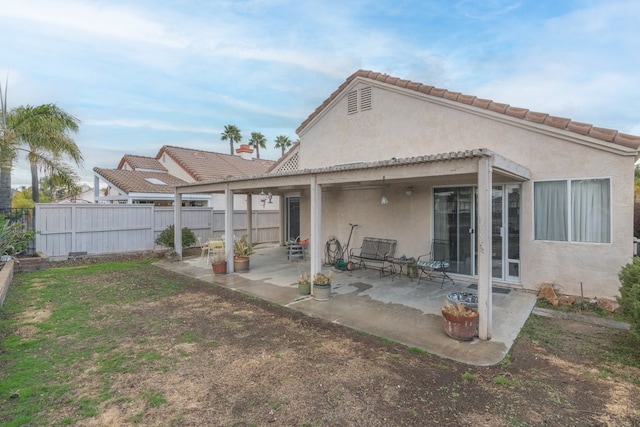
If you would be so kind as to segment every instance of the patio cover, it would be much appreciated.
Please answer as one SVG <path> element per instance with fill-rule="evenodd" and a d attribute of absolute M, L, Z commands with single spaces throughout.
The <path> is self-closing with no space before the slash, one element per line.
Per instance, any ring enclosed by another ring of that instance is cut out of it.
<path fill-rule="evenodd" d="M 181 257 L 181 209 L 183 195 L 195 193 L 224 193 L 226 201 L 225 214 L 225 229 L 226 247 L 233 247 L 233 195 L 258 193 L 267 187 L 273 194 L 309 189 L 311 214 L 310 229 L 310 242 L 311 277 L 321 271 L 322 255 L 322 190 L 328 188 L 369 188 L 386 183 L 408 183 L 429 180 L 445 183 L 448 177 L 465 177 L 477 183 L 478 191 L 477 225 L 476 235 L 478 251 L 477 255 L 479 330 L 479 339 L 490 340 L 492 331 L 491 259 L 491 220 L 492 216 L 491 193 L 493 182 L 497 177 L 520 181 L 530 180 L 531 173 L 528 169 L 490 150 L 480 149 L 370 162 L 361 162 L 337 165 L 328 167 L 281 172 L 275 171 L 263 174 L 175 186 L 175 206 L 174 215 L 176 251 Z M 233 253 L 228 253 L 228 263 L 233 273 Z M 247 211 L 251 210 L 251 197 L 247 197 Z M 251 229 L 251 215 L 247 215 L 247 228 Z"/>

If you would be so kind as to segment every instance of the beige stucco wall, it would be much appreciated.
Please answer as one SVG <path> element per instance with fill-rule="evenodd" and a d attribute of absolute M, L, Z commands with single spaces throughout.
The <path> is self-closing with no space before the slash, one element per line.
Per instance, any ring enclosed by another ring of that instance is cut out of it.
<path fill-rule="evenodd" d="M 468 107 L 459 103 L 436 99 L 441 105 L 428 101 L 419 94 L 399 88 L 388 89 L 372 86 L 373 109 L 347 115 L 346 95 L 324 110 L 320 117 L 300 134 L 300 168 L 314 168 L 352 162 L 367 162 L 481 148 L 487 148 L 529 169 L 532 179 L 522 183 L 521 222 L 521 283 L 524 288 L 535 290 L 543 282 L 555 283 L 563 293 L 579 295 L 582 289 L 585 295 L 611 298 L 617 295 L 619 284 L 617 275 L 621 267 L 631 260 L 633 248 L 633 179 L 634 157 L 622 155 L 621 151 L 602 149 L 606 144 L 575 134 L 511 119 L 506 115 L 479 110 L 477 115 L 464 110 Z M 323 191 L 323 237 L 334 235 L 344 244 L 349 234 L 349 222 L 362 224 L 354 233 L 351 246 L 357 245 L 365 235 L 398 239 L 398 253 L 415 256 L 427 251 L 431 237 L 431 225 L 433 180 L 423 179 L 412 184 L 417 188 L 411 197 L 404 195 L 405 183 L 394 188 L 392 182 L 388 187 L 389 205 L 380 206 L 381 189 L 332 191 Z M 611 244 L 599 244 L 533 241 L 533 205 L 533 180 L 584 178 L 590 177 L 610 178 L 612 183 L 613 232 Z M 301 208 L 308 218 L 308 198 L 302 196 Z M 467 181 L 465 185 L 475 185 L 475 181 Z"/>

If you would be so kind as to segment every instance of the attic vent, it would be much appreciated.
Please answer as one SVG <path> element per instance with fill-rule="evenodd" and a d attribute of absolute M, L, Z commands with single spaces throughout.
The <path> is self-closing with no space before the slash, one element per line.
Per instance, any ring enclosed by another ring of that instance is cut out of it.
<path fill-rule="evenodd" d="M 196 152 L 194 153 L 194 157 L 195 157 L 199 159 L 204 159 L 206 158 L 205 153 L 201 152 Z"/>
<path fill-rule="evenodd" d="M 283 164 L 279 167 L 278 166 L 277 172 L 287 172 L 294 171 L 299 169 L 298 163 L 299 163 L 298 153 L 297 152 L 292 156 Z"/>
<path fill-rule="evenodd" d="M 372 93 L 371 86 L 360 89 L 360 104 L 361 110 L 368 110 L 372 108 L 372 96 L 371 91 Z"/>
<path fill-rule="evenodd" d="M 150 183 L 156 185 L 165 185 L 167 184 L 159 179 L 155 178 L 146 178 L 145 180 Z"/>
<path fill-rule="evenodd" d="M 347 106 L 348 110 L 348 114 L 353 114 L 358 112 L 357 103 L 357 90 L 356 92 L 355 90 L 348 93 Z"/>
<path fill-rule="evenodd" d="M 358 112 L 372 109 L 372 90 L 371 86 L 352 91 L 347 94 L 347 110 L 348 114 L 354 114 Z"/>

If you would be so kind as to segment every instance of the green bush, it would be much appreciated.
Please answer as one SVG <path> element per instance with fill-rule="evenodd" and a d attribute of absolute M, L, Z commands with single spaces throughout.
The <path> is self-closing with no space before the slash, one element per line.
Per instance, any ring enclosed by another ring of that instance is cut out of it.
<path fill-rule="evenodd" d="M 29 242 L 33 240 L 35 236 L 35 232 L 24 230 L 22 224 L 17 222 L 12 224 L 5 217 L 0 215 L 0 255 L 13 255 L 21 253 L 28 248 Z"/>
<path fill-rule="evenodd" d="M 631 333 L 640 341 L 640 257 L 634 257 L 632 262 L 626 265 L 619 274 L 619 277 L 622 285 L 620 289 L 621 296 L 617 298 L 620 305 L 620 310 L 623 316 L 629 321 Z"/>
<path fill-rule="evenodd" d="M 156 244 L 169 247 L 174 248 L 174 225 L 172 224 L 162 231 L 162 232 L 155 241 Z M 182 230 L 182 246 L 183 248 L 192 246 L 196 243 L 197 239 L 194 233 L 188 228 L 184 227 Z"/>

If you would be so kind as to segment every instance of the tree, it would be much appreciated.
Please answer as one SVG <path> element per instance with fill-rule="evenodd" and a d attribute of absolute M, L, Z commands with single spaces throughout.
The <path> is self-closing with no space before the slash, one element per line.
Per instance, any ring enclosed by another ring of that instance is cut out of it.
<path fill-rule="evenodd" d="M 267 141 L 265 137 L 262 133 L 258 132 L 252 132 L 251 134 L 251 138 L 249 141 L 249 146 L 256 149 L 256 157 L 260 160 L 260 156 L 259 149 L 262 148 L 266 149 L 266 143 Z"/>
<path fill-rule="evenodd" d="M 292 141 L 287 136 L 281 135 L 276 137 L 275 142 L 275 147 L 273 148 L 281 148 L 282 152 L 282 156 L 284 156 L 285 152 L 285 150 L 291 146 L 292 145 Z"/>
<path fill-rule="evenodd" d="M 221 135 L 221 140 L 225 141 L 229 139 L 230 145 L 230 154 L 233 155 L 234 146 L 234 142 L 240 142 L 242 139 L 241 131 L 234 125 L 227 125 L 224 127 L 224 131 Z"/>
<path fill-rule="evenodd" d="M 38 170 L 41 169 L 46 173 L 57 176 L 59 180 L 69 183 L 74 183 L 77 177 L 73 169 L 62 160 L 64 155 L 80 166 L 83 159 L 80 150 L 68 133 L 78 131 L 78 119 L 67 113 L 54 104 L 46 104 L 39 106 L 18 107 L 7 113 L 6 86 L 3 94 L 0 86 L 1 111 L 0 118 L 0 210 L 11 208 L 11 171 L 15 160 L 20 152 L 25 152 L 31 167 L 33 200 L 38 203 Z"/>

